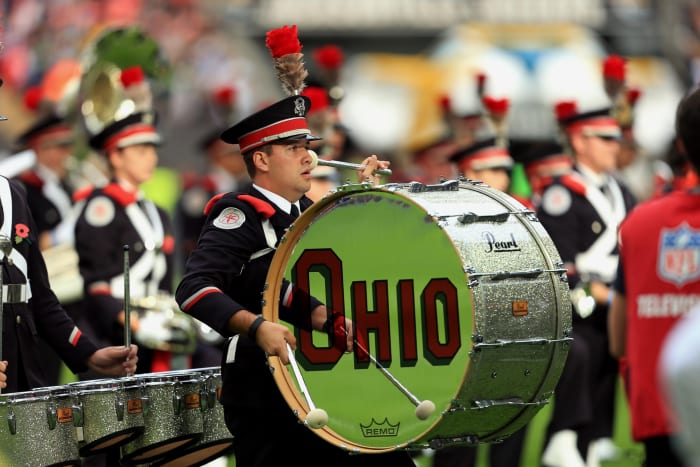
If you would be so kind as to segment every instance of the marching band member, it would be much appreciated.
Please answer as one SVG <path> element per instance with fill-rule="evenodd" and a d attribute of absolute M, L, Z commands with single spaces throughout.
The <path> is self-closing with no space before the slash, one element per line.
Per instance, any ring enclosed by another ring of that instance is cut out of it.
<path fill-rule="evenodd" d="M 582 301 L 574 300 L 573 327 L 574 339 L 586 347 L 584 367 L 587 371 L 573 375 L 577 382 L 570 382 L 577 387 L 571 393 L 572 397 L 586 396 L 587 404 L 567 401 L 564 393 L 557 393 L 556 404 L 567 408 L 576 406 L 583 411 L 587 406 L 593 410 L 588 415 L 580 414 L 581 423 L 574 429 L 561 430 L 553 433 L 543 455 L 543 463 L 550 466 L 569 465 L 582 465 L 583 459 L 588 459 L 589 465 L 597 465 L 595 451 L 597 440 L 611 439 L 618 371 L 617 361 L 608 354 L 607 316 L 610 287 L 617 269 L 617 228 L 636 201 L 628 189 L 612 175 L 616 168 L 621 134 L 618 122 L 611 116 L 609 107 L 581 113 L 576 109 L 559 119 L 567 138 L 567 144 L 574 157 L 574 168 L 572 172 L 556 179 L 544 191 L 538 211 L 538 218 L 551 237 L 568 271 L 569 286 L 574 290 L 584 290 L 587 297 Z M 572 444 L 577 444 L 580 457 L 578 463 L 567 463 L 561 459 L 576 456 Z M 558 385 L 566 385 L 566 370 Z M 571 421 L 574 417 L 568 412 L 563 416 Z M 579 306 L 590 302 L 595 301 L 593 306 Z"/>
<path fill-rule="evenodd" d="M 73 155 L 74 134 L 73 129 L 66 120 L 54 112 L 44 112 L 36 120 L 17 140 L 17 145 L 21 150 L 30 149 L 35 155 L 35 166 L 15 177 L 23 184 L 26 191 L 28 206 L 36 223 L 39 247 L 42 251 L 58 245 L 73 244 L 73 234 L 75 218 L 72 199 L 73 188 L 68 182 L 68 160 Z M 42 341 L 46 352 L 43 361 L 47 377 L 51 384 L 59 384 L 60 360 L 50 348 Z M 75 321 L 79 318 L 80 304 L 74 300 L 64 301 L 60 291 L 54 288 L 64 308 Z M 30 88 L 25 94 L 25 103 L 29 109 L 38 111 L 39 102 L 41 98 L 39 88 Z"/>
<path fill-rule="evenodd" d="M 316 138 L 310 134 L 304 117 L 311 101 L 305 96 L 290 96 L 256 113 L 222 133 L 223 141 L 239 145 L 253 182 L 252 188 L 246 193 L 229 193 L 213 198 L 208 207 L 208 217 L 197 246 L 190 256 L 183 279 L 177 289 L 176 298 L 183 310 L 208 324 L 225 336 L 235 336 L 230 341 L 222 371 L 224 388 L 221 400 L 224 405 L 227 425 L 237 441 L 235 445 L 236 466 L 280 465 L 296 458 L 307 463 L 314 459 L 322 465 L 414 465 L 406 452 L 368 455 L 351 455 L 325 441 L 300 424 L 282 397 L 267 367 L 265 355 L 279 356 L 285 364 L 289 362 L 284 343 L 296 349 L 296 338 L 284 325 L 263 320 L 260 297 L 276 244 L 297 215 L 311 205 L 312 201 L 304 195 L 310 187 L 312 157 L 308 153 L 308 142 Z M 309 317 L 315 329 L 322 330 L 329 318 L 325 305 L 317 304 Z M 372 175 L 374 170 L 388 167 L 388 163 L 371 156 L 365 159 L 363 179 Z M 284 435 L 276 437 L 268 436 L 270 425 Z M 347 349 L 352 349 L 352 331 L 346 340 Z"/>
<path fill-rule="evenodd" d="M 37 344 L 37 337 L 43 338 L 74 373 L 88 369 L 100 375 L 116 377 L 135 373 L 137 366 L 137 347 L 111 346 L 100 348 L 78 328 L 62 307 L 50 288 L 45 265 L 40 252 L 36 226 L 28 209 L 26 197 L 22 188 L 15 182 L 0 176 L 0 250 L 2 273 L 2 359 L 0 363 L 0 388 L 5 392 L 18 392 L 48 385 L 42 371 L 41 359 L 45 357 Z"/>
<path fill-rule="evenodd" d="M 324 440 L 298 421 L 277 387 L 267 365 L 266 355 L 279 357 L 284 364 L 289 364 L 286 345 L 296 350 L 296 337 L 286 326 L 263 319 L 261 298 L 268 270 L 278 243 L 297 215 L 314 203 L 305 196 L 311 185 L 311 158 L 308 142 L 318 139 L 310 131 L 305 117 L 310 105 L 309 97 L 298 95 L 306 75 L 300 72 L 282 83 L 297 92 L 255 113 L 232 126 L 221 135 L 224 141 L 239 146 L 253 183 L 248 193 L 230 193 L 215 197 L 208 205 L 208 219 L 188 262 L 184 276 L 176 291 L 176 299 L 184 311 L 203 321 L 224 336 L 231 337 L 222 367 L 223 389 L 221 398 L 227 426 L 235 438 L 234 449 L 236 465 L 240 467 L 280 465 L 297 462 L 307 465 L 361 466 L 414 466 L 407 451 L 367 455 L 350 453 Z M 281 311 L 285 319 L 297 326 L 331 332 L 339 325 L 343 332 L 335 342 L 348 352 L 353 346 L 353 330 L 343 321 L 335 322 L 324 305 L 313 299 L 307 309 L 295 308 L 293 297 L 290 308 Z M 267 44 L 275 60 L 281 57 L 297 62 L 301 57 L 301 47 L 296 36 L 296 27 L 286 27 L 267 33 Z M 363 161 L 366 167 L 360 176 L 377 181 L 373 174 L 376 169 L 388 167 L 389 163 L 370 156 Z M 271 436 L 271 426 L 278 435 Z"/>
<path fill-rule="evenodd" d="M 125 321 L 124 298 L 124 246 L 128 246 L 130 269 L 130 296 L 134 299 L 155 296 L 161 291 L 169 293 L 172 289 L 172 255 L 174 248 L 174 238 L 170 221 L 165 211 L 143 196 L 139 186 L 151 178 L 158 162 L 157 146 L 162 140 L 155 127 L 155 114 L 149 111 L 140 111 L 109 124 L 100 132 L 90 138 L 89 143 L 93 149 L 102 153 L 108 161 L 113 177 L 108 185 L 82 193 L 84 203 L 75 226 L 75 244 L 79 259 L 79 267 L 84 283 L 84 307 L 83 318 L 90 329 L 101 342 L 123 343 Z M 143 373 L 171 370 L 171 352 L 164 350 L 142 349 L 141 357 Z M 147 325 L 131 315 L 131 326 L 136 341 L 143 340 L 149 332 L 156 332 L 162 328 Z"/>

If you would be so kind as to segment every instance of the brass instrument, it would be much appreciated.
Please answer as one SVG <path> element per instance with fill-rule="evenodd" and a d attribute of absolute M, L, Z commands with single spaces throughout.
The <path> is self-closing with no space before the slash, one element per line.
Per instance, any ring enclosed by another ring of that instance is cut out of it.
<path fill-rule="evenodd" d="M 198 339 L 212 345 L 221 343 L 225 339 L 220 334 L 202 322 L 181 311 L 173 296 L 161 291 L 158 295 L 130 300 L 132 314 L 136 316 L 140 322 L 139 331 L 135 333 L 135 338 L 146 347 L 159 350 L 167 350 L 177 353 L 192 354 L 195 350 Z"/>
<path fill-rule="evenodd" d="M 133 334 L 138 343 L 148 348 L 184 354 L 192 354 L 196 348 L 197 336 L 193 319 L 188 315 L 181 311 L 173 297 L 164 293 L 137 299 L 131 298 L 131 314 L 139 320 L 139 330 Z"/>

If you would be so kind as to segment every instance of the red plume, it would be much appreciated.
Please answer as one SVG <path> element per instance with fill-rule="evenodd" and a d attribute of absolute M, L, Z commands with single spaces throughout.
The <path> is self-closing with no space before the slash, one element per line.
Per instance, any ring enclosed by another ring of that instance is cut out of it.
<path fill-rule="evenodd" d="M 627 102 L 628 102 L 630 106 L 634 106 L 641 95 L 641 90 L 637 88 L 628 88 L 626 94 Z"/>
<path fill-rule="evenodd" d="M 574 101 L 561 101 L 556 103 L 554 108 L 556 117 L 559 122 L 578 113 L 577 103 Z"/>
<path fill-rule="evenodd" d="M 624 82 L 626 73 L 625 72 L 625 68 L 626 64 L 625 60 L 621 57 L 617 55 L 610 55 L 604 60 L 603 67 L 603 74 L 604 78 Z"/>
<path fill-rule="evenodd" d="M 272 55 L 276 74 L 285 92 L 289 95 L 298 95 L 303 89 L 305 85 L 304 81 L 308 75 L 303 59 L 302 47 L 297 35 L 297 25 L 290 27 L 286 26 L 266 32 L 266 45 Z"/>
<path fill-rule="evenodd" d="M 143 69 L 139 65 L 134 66 L 123 69 L 120 76 L 120 80 L 124 88 L 128 88 L 136 84 L 144 82 L 145 76 Z"/>
<path fill-rule="evenodd" d="M 314 51 L 314 58 L 319 67 L 325 69 L 337 69 L 344 63 L 344 55 L 342 49 L 335 45 L 325 45 L 325 46 L 318 48 Z"/>
<path fill-rule="evenodd" d="M 447 114 L 451 112 L 451 100 L 449 96 L 450 95 L 442 95 L 439 101 L 440 107 L 443 112 L 443 113 Z"/>
<path fill-rule="evenodd" d="M 490 96 L 483 96 L 482 101 L 488 112 L 492 115 L 496 117 L 504 116 L 508 112 L 509 106 L 509 99 L 505 98 L 498 99 Z"/>
<path fill-rule="evenodd" d="M 266 47 L 270 50 L 272 57 L 276 59 L 288 54 L 301 53 L 302 47 L 297 35 L 297 26 L 295 25 L 289 27 L 285 25 L 281 28 L 268 31 L 266 35 Z"/>
<path fill-rule="evenodd" d="M 236 91 L 233 87 L 227 86 L 222 86 L 215 89 L 212 94 L 213 100 L 215 103 L 223 107 L 228 107 L 232 106 L 235 100 L 236 96 Z"/>
<path fill-rule="evenodd" d="M 40 86 L 34 86 L 27 89 L 24 95 L 24 99 L 23 100 L 25 107 L 29 110 L 34 112 L 38 110 L 43 97 L 43 93 Z"/>
<path fill-rule="evenodd" d="M 603 61 L 603 74 L 605 91 L 612 100 L 615 100 L 622 90 L 625 84 L 625 78 L 626 74 L 625 69 L 626 63 L 624 59 L 617 55 L 610 55 Z"/>

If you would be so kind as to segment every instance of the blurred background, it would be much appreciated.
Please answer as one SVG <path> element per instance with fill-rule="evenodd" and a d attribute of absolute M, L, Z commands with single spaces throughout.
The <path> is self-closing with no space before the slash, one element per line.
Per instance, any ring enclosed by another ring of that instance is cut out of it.
<path fill-rule="evenodd" d="M 269 52 L 265 47 L 265 31 L 285 25 L 297 25 L 311 84 L 328 79 L 313 58 L 314 51 L 331 43 L 341 49 L 344 57 L 334 79 L 342 92 L 337 114 L 347 133 L 347 155 L 373 153 L 390 160 L 396 169 L 410 165 L 412 152 L 439 139 L 445 130 L 440 98 L 447 95 L 455 113 L 469 113 L 479 103 L 474 88 L 477 73 L 487 73 L 486 94 L 511 100 L 507 132 L 513 152 L 533 141 L 550 138 L 556 132 L 552 105 L 559 100 L 575 99 L 580 110 L 606 105 L 600 64 L 608 54 L 619 54 L 627 60 L 627 85 L 642 90 L 635 108 L 634 131 L 638 144 L 636 158 L 624 172 L 639 199 L 649 196 L 654 161 L 665 159 L 673 134 L 673 112 L 680 97 L 696 83 L 700 69 L 700 2 L 683 0 L 196 0 L 7 0 L 2 3 L 3 50 L 0 56 L 0 75 L 5 83 L 0 93 L 0 113 L 10 119 L 0 126 L 0 157 L 12 155 L 14 138 L 31 123 L 32 116 L 22 103 L 26 89 L 46 81 L 48 72 L 60 62 L 84 64 L 92 42 L 106 27 L 136 27 L 157 44 L 157 58 L 168 72 L 150 76 L 156 92 L 155 104 L 165 142 L 160 151 L 162 169 L 176 183 L 184 172 L 204 170 L 198 140 L 214 126 L 222 125 L 212 109 L 212 96 L 225 87 L 233 87 L 235 96 L 227 118 L 229 124 L 284 94 L 273 73 Z M 140 54 L 138 43 L 124 53 Z M 178 196 L 161 200 L 167 206 Z"/>

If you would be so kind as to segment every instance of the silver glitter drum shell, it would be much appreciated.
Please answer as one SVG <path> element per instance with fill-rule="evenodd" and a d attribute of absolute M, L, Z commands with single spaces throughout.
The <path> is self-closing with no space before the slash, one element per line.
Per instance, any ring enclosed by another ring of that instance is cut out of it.
<path fill-rule="evenodd" d="M 67 386 L 77 395 L 82 415 L 82 425 L 77 428 L 80 454 L 84 457 L 100 453 L 108 449 L 120 446 L 132 440 L 141 435 L 144 429 L 144 423 L 142 399 L 143 395 L 142 380 L 134 377 L 128 377 L 117 379 L 101 379 L 71 383 Z"/>
<path fill-rule="evenodd" d="M 54 387 L 38 388 L 34 390 L 0 395 L 0 466 L 78 466 L 82 465 L 78 450 L 75 424 L 79 415 L 75 409 L 77 400 L 65 387 Z"/>
<path fill-rule="evenodd" d="M 190 370 L 202 376 L 202 392 L 201 397 L 203 421 L 203 435 L 195 444 L 177 451 L 163 459 L 154 463 L 152 467 L 158 466 L 165 467 L 189 467 L 200 466 L 220 457 L 230 454 L 233 449 L 233 436 L 228 429 L 225 423 L 223 406 L 220 402 L 220 397 L 222 386 L 221 372 L 220 367 L 211 367 Z"/>
<path fill-rule="evenodd" d="M 129 465 L 148 463 L 162 458 L 178 449 L 183 448 L 196 442 L 203 433 L 203 421 L 200 398 L 202 387 L 202 378 L 197 374 L 183 370 L 139 375 L 134 377 L 142 380 L 143 388 L 143 404 L 144 430 L 141 436 L 121 447 L 122 463 Z"/>
<path fill-rule="evenodd" d="M 312 394 L 314 405 L 328 413 L 328 423 L 312 432 L 344 450 L 369 454 L 402 449 L 416 450 L 454 445 L 498 442 L 525 426 L 552 398 L 571 344 L 571 307 L 566 272 L 556 247 L 533 211 L 508 195 L 479 182 L 463 179 L 428 185 L 417 182 L 377 186 L 343 185 L 308 208 L 285 233 L 273 258 L 263 294 L 263 314 L 266 319 L 292 327 L 279 312 L 282 284 L 293 283 L 296 297 L 314 297 L 352 320 L 356 344 L 353 353 L 341 353 L 322 332 L 296 330 L 298 375 L 276 357 L 268 358 L 276 384 L 292 410 L 302 423 L 311 410 L 304 394 Z M 423 402 L 434 403 L 435 411 L 422 412 Z M 384 371 L 371 362 L 370 355 L 380 362 Z M 369 346 L 369 351 L 360 351 L 361 343 Z"/>

